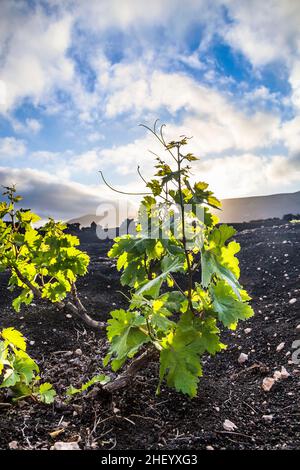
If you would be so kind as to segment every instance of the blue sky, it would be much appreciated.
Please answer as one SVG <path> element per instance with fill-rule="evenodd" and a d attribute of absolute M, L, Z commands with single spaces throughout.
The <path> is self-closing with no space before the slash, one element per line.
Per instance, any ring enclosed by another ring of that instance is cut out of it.
<path fill-rule="evenodd" d="M 145 176 L 151 176 L 153 165 L 148 149 L 159 150 L 153 140 L 138 124 L 142 122 L 151 125 L 157 118 L 167 124 L 167 136 L 171 139 L 181 134 L 192 135 L 191 150 L 201 157 L 194 170 L 194 177 L 208 181 L 219 197 L 236 197 L 300 190 L 300 4 L 294 0 L 185 0 L 152 0 L 151 4 L 138 0 L 67 0 L 63 2 L 56 0 L 2 0 L 0 20 L 0 184 L 16 183 L 26 202 L 42 214 L 65 218 L 93 211 L 99 202 L 114 198 L 100 182 L 98 170 L 102 168 L 111 182 L 120 189 L 142 190 L 141 183 L 136 174 L 137 165 L 142 166 Z"/>

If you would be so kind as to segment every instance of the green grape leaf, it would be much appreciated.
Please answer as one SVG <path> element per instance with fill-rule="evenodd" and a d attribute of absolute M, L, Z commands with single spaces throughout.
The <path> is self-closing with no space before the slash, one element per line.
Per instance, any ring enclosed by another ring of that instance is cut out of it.
<path fill-rule="evenodd" d="M 3 329 L 1 333 L 1 336 L 10 344 L 11 344 L 17 348 L 23 350 L 21 351 L 26 351 L 26 342 L 24 337 L 20 332 L 16 330 L 12 327 L 8 327 L 10 328 Z"/>
<path fill-rule="evenodd" d="M 20 210 L 16 212 L 16 216 L 19 221 L 26 224 L 29 223 L 34 223 L 42 219 L 40 217 L 29 210 L 24 211 Z"/>
<path fill-rule="evenodd" d="M 145 196 L 142 201 L 141 204 L 149 210 L 154 206 L 156 205 L 156 199 L 154 197 L 150 196 Z"/>
<path fill-rule="evenodd" d="M 178 291 L 173 291 L 162 294 L 157 300 L 161 299 L 164 303 L 164 307 L 168 309 L 169 311 L 173 312 L 177 312 L 181 311 L 182 305 L 187 299 L 185 295 L 182 292 Z"/>
<path fill-rule="evenodd" d="M 12 301 L 12 305 L 14 309 L 16 312 L 20 312 L 21 306 L 23 302 L 25 305 L 29 305 L 32 301 L 34 297 L 34 296 L 31 290 L 30 292 L 27 287 L 25 288 L 24 288 L 20 295 L 17 297 Z"/>
<path fill-rule="evenodd" d="M 18 373 L 13 369 L 7 369 L 4 374 L 3 380 L 1 384 L 0 383 L 0 388 L 10 388 L 16 385 L 16 383 L 20 381 L 20 377 Z"/>
<path fill-rule="evenodd" d="M 208 227 L 213 227 L 219 222 L 219 218 L 214 214 L 211 213 L 207 207 L 204 207 L 204 224 Z"/>
<path fill-rule="evenodd" d="M 235 256 L 240 250 L 240 244 L 234 241 L 231 241 L 228 245 L 221 248 L 221 263 L 225 266 L 232 271 L 236 278 L 238 279 L 240 275 L 239 262 L 238 258 Z"/>
<path fill-rule="evenodd" d="M 194 184 L 194 188 L 195 192 L 200 192 L 205 191 L 208 187 L 209 186 L 208 183 L 202 182 L 198 182 Z"/>
<path fill-rule="evenodd" d="M 184 265 L 184 261 L 183 257 L 172 258 L 171 256 L 165 256 L 161 264 L 162 273 L 155 278 L 150 281 L 145 283 L 142 287 L 138 289 L 137 293 L 150 296 L 154 298 L 158 297 L 162 283 L 167 279 L 168 275 L 172 272 L 177 272 L 183 269 Z"/>
<path fill-rule="evenodd" d="M 231 329 L 235 329 L 237 324 L 238 320 L 245 320 L 249 318 L 254 314 L 253 310 L 250 305 L 237 299 L 235 295 L 230 286 L 223 281 L 219 281 L 216 285 L 211 285 L 210 290 L 213 300 L 212 308 L 217 312 L 219 320 L 227 327 Z"/>
<path fill-rule="evenodd" d="M 5 341 L 0 341 L 0 374 L 2 374 L 3 370 L 5 365 L 10 365 L 10 363 L 7 359 L 9 351 L 7 347 L 7 345 Z"/>
<path fill-rule="evenodd" d="M 112 359 L 112 366 L 113 370 L 118 370 L 124 363 L 127 357 L 133 357 L 142 345 L 150 341 L 146 328 L 146 321 L 144 317 L 136 312 L 128 311 L 121 309 L 119 310 L 111 311 L 111 317 L 108 321 L 107 336 L 111 344 L 108 354 L 104 360 L 104 365 L 107 365 L 110 359 Z"/>
<path fill-rule="evenodd" d="M 119 271 L 126 265 L 128 257 L 128 254 L 125 250 L 118 258 L 117 263 L 117 270 Z"/>
<path fill-rule="evenodd" d="M 160 259 L 164 251 L 164 246 L 163 246 L 161 241 L 159 240 L 153 240 L 149 239 L 148 241 L 147 239 L 146 250 L 147 260 L 149 261 L 151 260 Z"/>
<path fill-rule="evenodd" d="M 15 358 L 13 362 L 13 366 L 15 371 L 20 375 L 20 380 L 26 384 L 24 385 L 29 385 L 32 381 L 37 373 L 39 372 L 39 368 L 35 361 L 24 351 L 20 350 L 21 351 L 15 351 Z"/>
<path fill-rule="evenodd" d="M 191 397 L 195 397 L 197 393 L 197 388 L 199 379 L 202 375 L 202 369 L 200 361 L 200 354 L 202 354 L 203 348 L 201 338 L 201 334 L 194 328 L 191 316 L 190 314 L 183 314 L 176 327 L 175 331 L 170 333 L 165 339 L 162 344 L 163 348 L 160 354 L 160 384 L 165 377 L 168 385 L 173 387 L 178 391 L 187 394 Z"/>
<path fill-rule="evenodd" d="M 203 287 L 207 288 L 211 282 L 213 276 L 215 275 L 219 278 L 226 281 L 232 288 L 238 297 L 240 299 L 240 291 L 241 287 L 234 273 L 230 269 L 230 267 L 225 266 L 221 264 L 218 257 L 213 253 L 209 251 L 205 251 L 201 253 L 202 265 L 202 278 L 201 282 Z M 229 263 L 229 255 L 224 261 Z"/>
<path fill-rule="evenodd" d="M 39 386 L 37 394 L 38 398 L 42 403 L 49 404 L 53 403 L 56 395 L 56 392 L 51 384 L 47 382 L 45 382 Z"/>
<path fill-rule="evenodd" d="M 151 190 L 154 196 L 157 196 L 161 194 L 162 190 L 162 188 L 158 180 L 154 179 L 153 179 L 149 182 L 148 182 L 146 186 Z"/>
<path fill-rule="evenodd" d="M 215 208 L 219 209 L 223 206 L 222 205 L 221 201 L 214 196 L 210 195 L 207 198 L 207 203 L 211 206 Z"/>
<path fill-rule="evenodd" d="M 184 158 L 188 161 L 190 162 L 199 160 L 199 158 L 198 158 L 192 154 L 191 153 L 187 153 L 189 154 L 186 154 Z"/>
<path fill-rule="evenodd" d="M 208 316 L 202 320 L 202 319 L 195 318 L 194 323 L 196 329 L 201 333 L 201 337 L 202 353 L 207 352 L 212 355 L 216 354 L 216 353 L 226 349 L 226 345 L 220 342 L 220 331 L 217 326 L 217 322 L 215 318 Z"/>
<path fill-rule="evenodd" d="M 140 259 L 139 259 L 128 263 L 121 276 L 121 284 L 123 285 L 127 285 L 132 287 L 136 287 L 140 285 L 145 279 L 147 277 L 146 274 L 145 268 Z"/>
<path fill-rule="evenodd" d="M 226 241 L 234 235 L 236 234 L 236 230 L 231 226 L 224 224 L 223 224 L 219 227 L 214 229 L 211 233 L 209 237 L 210 242 L 210 246 L 216 247 L 219 248 L 223 247 Z"/>
<path fill-rule="evenodd" d="M 173 321 L 169 320 L 168 317 L 171 314 L 165 309 L 161 309 L 157 312 L 153 312 L 150 318 L 151 324 L 151 326 L 153 326 L 155 330 L 160 331 L 166 332 L 176 325 Z"/>

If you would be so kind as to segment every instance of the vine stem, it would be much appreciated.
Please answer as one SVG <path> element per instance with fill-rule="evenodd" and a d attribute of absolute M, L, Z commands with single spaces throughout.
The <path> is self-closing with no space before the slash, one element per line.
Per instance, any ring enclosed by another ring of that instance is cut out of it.
<path fill-rule="evenodd" d="M 100 169 L 99 172 L 103 181 L 105 185 L 113 191 L 117 193 L 128 195 L 151 195 L 153 194 L 149 192 L 143 193 L 135 193 L 127 192 L 119 190 L 116 189 L 111 186 L 106 180 L 104 176 L 102 171 Z"/>
<path fill-rule="evenodd" d="M 126 387 L 132 382 L 132 378 L 136 376 L 138 371 L 144 368 L 150 362 L 152 358 L 154 358 L 157 352 L 155 348 L 149 348 L 143 353 L 138 357 L 132 361 L 125 371 L 121 374 L 114 380 L 106 384 L 102 387 L 106 392 L 112 393 Z"/>
<path fill-rule="evenodd" d="M 76 286 L 73 282 L 72 288 L 71 295 L 72 293 L 73 302 L 68 301 L 66 302 L 61 301 L 54 303 L 60 310 L 64 310 L 80 318 L 84 323 L 92 328 L 97 329 L 102 328 L 106 326 L 105 322 L 96 321 L 89 316 L 86 309 L 81 302 L 78 296 Z M 42 294 L 39 288 L 32 284 L 20 271 L 15 265 L 13 269 L 15 273 L 22 283 L 26 285 L 38 299 L 42 299 Z"/>
<path fill-rule="evenodd" d="M 182 189 L 181 174 L 181 164 L 180 143 L 177 146 L 177 156 L 178 178 L 178 182 L 180 201 L 181 214 L 182 234 L 182 241 L 188 268 L 188 301 L 191 311 L 193 311 L 192 298 L 193 276 L 193 274 L 190 260 L 186 242 L 185 227 L 185 218 L 184 205 Z"/>

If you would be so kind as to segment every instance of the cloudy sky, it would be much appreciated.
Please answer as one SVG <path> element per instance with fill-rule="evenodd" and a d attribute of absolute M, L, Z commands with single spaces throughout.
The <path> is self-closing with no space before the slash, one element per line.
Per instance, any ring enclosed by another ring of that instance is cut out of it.
<path fill-rule="evenodd" d="M 233 197 L 298 191 L 300 185 L 300 0 L 154 0 L 150 2 L 142 0 L 0 0 L 0 184 L 16 183 L 26 202 L 42 214 L 64 218 L 93 211 L 99 202 L 112 198 L 108 189 L 101 184 L 98 171 L 102 169 L 111 183 L 120 189 L 141 190 L 142 186 L 136 173 L 136 166 L 140 164 L 146 177 L 151 175 L 153 162 L 148 149 L 157 150 L 156 143 L 138 124 L 145 123 L 151 125 L 158 118 L 167 124 L 167 136 L 171 139 L 183 134 L 193 137 L 190 150 L 201 158 L 194 169 L 195 178 L 208 181 L 219 197 Z"/>

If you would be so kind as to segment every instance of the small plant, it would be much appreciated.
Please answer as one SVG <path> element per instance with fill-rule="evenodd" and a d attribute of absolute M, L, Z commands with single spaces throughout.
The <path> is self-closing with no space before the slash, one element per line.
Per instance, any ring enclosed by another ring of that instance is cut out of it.
<path fill-rule="evenodd" d="M 67 397 L 71 397 L 77 394 L 80 394 L 86 391 L 92 386 L 98 383 L 99 384 L 103 386 L 109 382 L 110 381 L 110 377 L 103 375 L 105 374 L 98 374 L 94 376 L 91 379 L 84 383 L 78 388 L 73 387 L 75 386 L 70 385 L 66 392 Z"/>
<path fill-rule="evenodd" d="M 14 401 L 23 398 L 29 397 L 47 404 L 53 403 L 56 393 L 51 384 L 47 382 L 40 384 L 39 368 L 37 364 L 26 352 L 26 343 L 25 339 L 21 333 L 13 328 L 5 328 L 0 333 L 0 389 L 8 389 L 12 392 Z"/>
<path fill-rule="evenodd" d="M 79 242 L 78 238 L 64 232 L 66 226 L 51 219 L 39 230 L 33 227 L 34 223 L 40 221 L 40 217 L 30 210 L 17 209 L 16 205 L 22 200 L 21 196 L 17 195 L 15 187 L 6 187 L 3 196 L 8 199 L 0 202 L 0 272 L 9 269 L 11 273 L 9 284 L 9 290 L 19 289 L 19 293 L 13 301 L 13 307 L 18 312 L 22 304 L 29 305 L 35 297 L 53 302 L 60 308 L 64 308 L 83 319 L 89 325 L 97 328 L 103 325 L 89 317 L 77 294 L 76 283 L 77 277 L 86 274 L 89 262 L 89 258 L 87 254 L 78 249 Z M 71 297 L 71 301 L 66 300 L 67 294 Z"/>
<path fill-rule="evenodd" d="M 117 238 L 108 255 L 117 259 L 117 268 L 122 272 L 121 283 L 130 287 L 130 303 L 128 309 L 113 310 L 108 321 L 107 336 L 110 343 L 110 349 L 104 361 L 106 366 L 109 362 L 115 372 L 142 350 L 141 355 L 133 361 L 135 370 L 139 361 L 144 364 L 145 357 L 154 350 L 158 351 L 160 364 L 158 392 L 164 379 L 169 386 L 192 397 L 196 396 L 199 379 L 202 375 L 201 357 L 206 353 L 213 355 L 227 347 L 220 341 L 220 325 L 233 330 L 237 327 L 238 320 L 246 320 L 254 314 L 248 302 L 250 298 L 239 282 L 239 262 L 236 256 L 240 249 L 240 244 L 230 240 L 236 232 L 230 225 L 218 225 L 218 218 L 210 212 L 210 208 L 220 209 L 221 204 L 204 182 L 191 183 L 190 164 L 198 159 L 191 153 L 182 151 L 189 141 L 185 136 L 176 141 L 166 143 L 162 126 L 158 131 L 155 124 L 153 131 L 147 127 L 160 142 L 169 160 L 156 156 L 156 177 L 147 182 L 138 171 L 150 192 L 145 193 L 141 204 L 136 236 L 126 235 Z M 113 383 L 105 387 L 113 391 Z M 133 376 L 130 366 L 128 376 Z"/>

